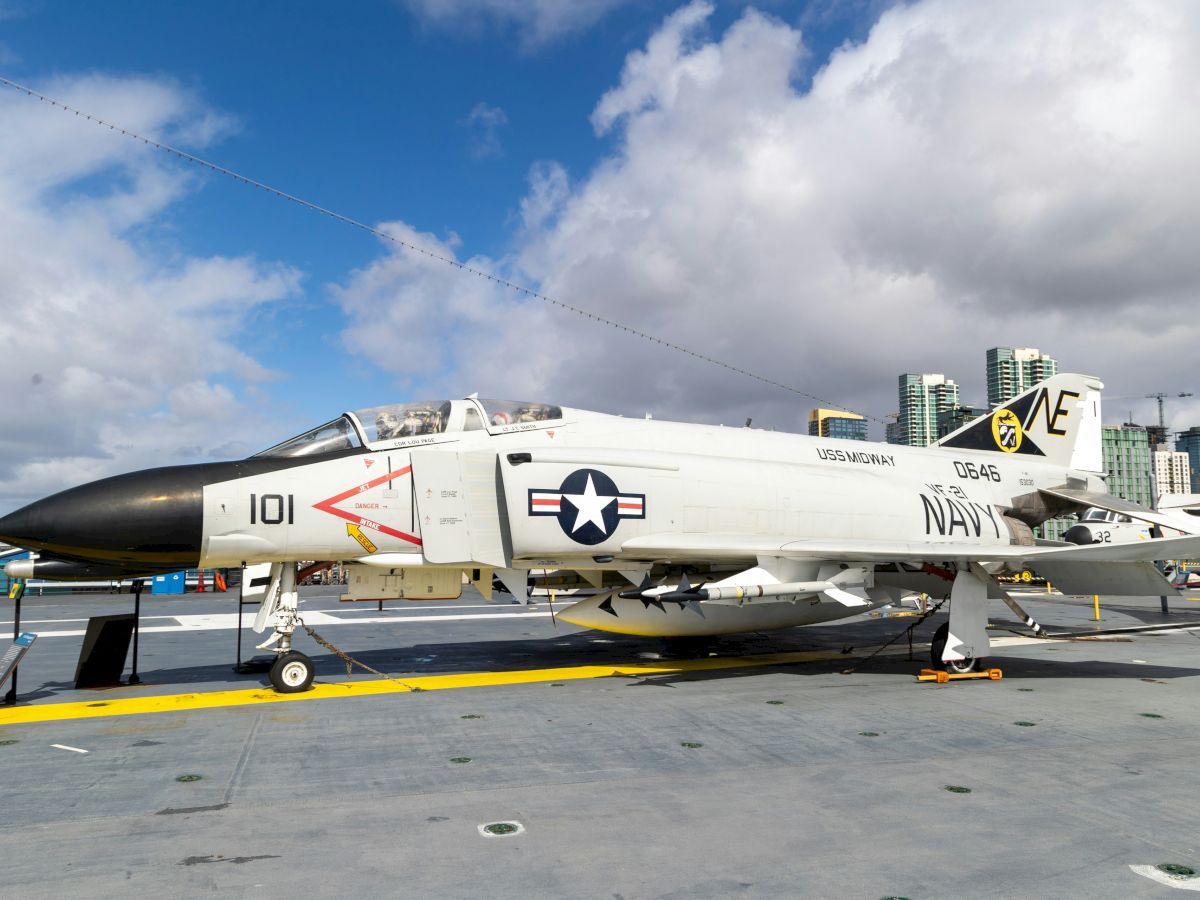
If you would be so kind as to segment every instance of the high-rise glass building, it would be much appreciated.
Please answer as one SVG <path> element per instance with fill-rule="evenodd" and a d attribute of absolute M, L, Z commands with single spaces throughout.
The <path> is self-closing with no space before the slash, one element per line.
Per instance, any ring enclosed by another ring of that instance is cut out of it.
<path fill-rule="evenodd" d="M 994 347 L 986 352 L 988 400 L 989 406 L 994 407 L 1001 405 L 1034 385 L 1051 377 L 1059 372 L 1057 360 L 1041 353 L 1037 348 L 1022 348 Z"/>
<path fill-rule="evenodd" d="M 1186 431 L 1178 434 L 1174 449 L 1188 454 L 1191 473 L 1191 484 L 1190 493 L 1200 493 L 1200 426 L 1193 426 Z"/>
<path fill-rule="evenodd" d="M 1102 443 L 1107 485 L 1110 494 L 1149 507 L 1153 506 L 1152 485 L 1152 466 L 1151 453 L 1146 429 L 1140 426 L 1127 424 L 1118 426 L 1103 425 Z"/>
<path fill-rule="evenodd" d="M 808 428 L 809 435 L 836 438 L 867 441 L 867 423 L 863 416 L 842 410 L 816 408 L 809 413 Z"/>
<path fill-rule="evenodd" d="M 959 390 L 957 384 L 942 374 L 901 374 L 899 378 L 899 400 L 900 410 L 898 427 L 894 432 L 898 443 L 913 446 L 927 446 L 938 440 L 938 415 L 959 406 Z"/>

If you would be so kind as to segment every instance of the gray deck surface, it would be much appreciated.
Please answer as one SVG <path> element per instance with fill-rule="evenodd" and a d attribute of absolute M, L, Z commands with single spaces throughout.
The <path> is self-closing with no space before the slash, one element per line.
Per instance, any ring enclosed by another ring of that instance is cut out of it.
<path fill-rule="evenodd" d="M 1164 897 L 1176 893 L 1129 870 L 1130 864 L 1182 863 L 1200 870 L 1200 636 L 1182 632 L 1115 642 L 1038 643 L 997 650 L 1003 681 L 921 685 L 912 678 L 927 658 L 879 657 L 850 675 L 843 660 L 778 667 L 499 686 L 0 726 L 0 790 L 6 827 L 0 833 L 0 895 L 17 897 L 536 897 L 639 898 L 810 897 Z M 675 653 L 732 655 L 876 645 L 913 622 L 898 617 L 727 638 L 688 648 L 564 627 L 517 606 L 487 607 L 471 591 L 454 603 L 388 605 L 388 623 L 317 626 L 333 642 L 388 673 L 429 674 L 631 662 Z M 139 687 L 76 692 L 71 683 L 82 638 L 52 634 L 84 627 L 86 616 L 131 610 L 130 596 L 74 595 L 25 599 L 23 629 L 42 633 L 20 672 L 21 702 L 36 704 L 258 686 L 267 677 L 232 672 L 235 632 L 227 629 L 142 633 Z M 1164 620 L 1156 598 L 1106 601 L 1097 627 L 1090 602 L 1034 594 L 1022 600 L 1043 623 L 1077 630 L 1200 619 L 1200 603 L 1177 600 Z M 143 598 L 144 627 L 175 624 L 172 616 L 235 612 L 235 595 Z M 347 619 L 381 617 L 373 605 L 339 604 L 329 588 L 307 588 L 303 608 Z M 345 680 L 342 664 L 301 636 L 297 645 L 319 661 L 319 681 Z M 483 837 L 478 825 L 517 820 L 527 830 L 513 837 Z M 428 621 L 429 616 L 469 615 L 493 618 Z M 1016 624 L 998 602 L 992 620 Z M 920 627 L 925 643 L 940 615 Z"/>

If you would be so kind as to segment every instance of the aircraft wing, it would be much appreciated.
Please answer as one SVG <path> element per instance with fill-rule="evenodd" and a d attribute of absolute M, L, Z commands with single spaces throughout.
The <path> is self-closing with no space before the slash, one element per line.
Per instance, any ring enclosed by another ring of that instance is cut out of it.
<path fill-rule="evenodd" d="M 1126 596 L 1178 594 L 1153 564 L 1155 560 L 1200 558 L 1200 536 L 1158 539 L 1121 544 L 1099 544 L 1058 547 L 1030 546 L 991 546 L 961 542 L 856 541 L 852 540 L 798 541 L 781 536 L 756 536 L 688 533 L 649 535 L 625 541 L 623 551 L 650 559 L 740 561 L 765 557 L 800 560 L 805 559 L 842 562 L 891 563 L 977 563 L 1004 562 L 1010 569 L 1033 568 L 1066 594 L 1101 593 Z"/>
<path fill-rule="evenodd" d="M 966 562 L 989 560 L 1018 560 L 1041 548 L 1013 546 L 985 547 L 973 543 L 842 540 L 794 540 L 786 536 L 754 536 L 713 533 L 665 533 L 634 538 L 622 543 L 622 553 L 641 555 L 648 559 L 696 560 L 730 562 L 752 560 L 758 556 L 782 558 L 884 563 L 891 562 Z"/>
<path fill-rule="evenodd" d="M 967 542 L 922 542 L 834 540 L 793 540 L 785 536 L 753 536 L 712 533 L 668 533 L 632 538 L 622 545 L 623 553 L 644 555 L 648 558 L 691 558 L 735 561 L 759 555 L 785 558 L 877 562 L 1027 562 L 1031 565 L 1053 562 L 1078 562 L 1082 563 L 1125 562 L 1200 558 L 1200 536 L 1188 536 L 1127 543 L 1060 546 L 985 545 Z"/>

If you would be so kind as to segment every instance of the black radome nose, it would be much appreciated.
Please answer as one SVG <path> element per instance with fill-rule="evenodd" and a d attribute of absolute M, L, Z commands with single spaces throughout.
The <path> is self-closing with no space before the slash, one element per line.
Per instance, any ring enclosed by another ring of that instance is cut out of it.
<path fill-rule="evenodd" d="M 18 546 L 69 558 L 162 566 L 194 567 L 199 561 L 203 514 L 203 486 L 221 477 L 214 469 L 223 469 L 231 464 L 207 464 L 147 470 L 113 477 L 72 488 L 33 503 L 0 519 L 0 539 Z"/>

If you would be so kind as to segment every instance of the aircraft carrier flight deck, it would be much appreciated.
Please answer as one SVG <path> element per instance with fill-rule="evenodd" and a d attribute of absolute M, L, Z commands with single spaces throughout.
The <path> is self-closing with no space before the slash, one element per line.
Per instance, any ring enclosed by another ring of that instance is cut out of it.
<path fill-rule="evenodd" d="M 274 694 L 264 673 L 235 673 L 237 593 L 142 597 L 137 685 L 77 691 L 73 677 L 88 617 L 132 611 L 129 594 L 25 595 L 20 630 L 39 634 L 19 670 L 19 704 L 0 708 L 0 772 L 4 773 L 3 896 L 289 896 L 696 898 L 753 897 L 1164 897 L 1199 870 L 1200 632 L 1125 633 L 1120 628 L 1200 621 L 1200 603 L 1177 599 L 1163 616 L 1157 597 L 1101 599 L 1101 622 L 1087 600 L 1035 592 L 1019 595 L 1022 605 L 1050 630 L 1096 636 L 1086 640 L 1033 640 L 1016 620 L 993 622 L 993 661 L 1003 679 L 918 683 L 940 612 L 914 629 L 912 659 L 904 632 L 916 617 L 869 615 L 840 624 L 678 643 L 582 630 L 552 620 L 550 605 L 487 604 L 471 589 L 453 602 L 341 604 L 334 587 L 302 587 L 303 620 L 323 638 L 387 677 L 355 669 L 302 633 L 296 641 L 318 664 L 314 691 Z M 241 654 L 251 658 L 258 637 L 246 626 Z M 5 642 L 11 640 L 11 601 L 0 622 Z"/>

